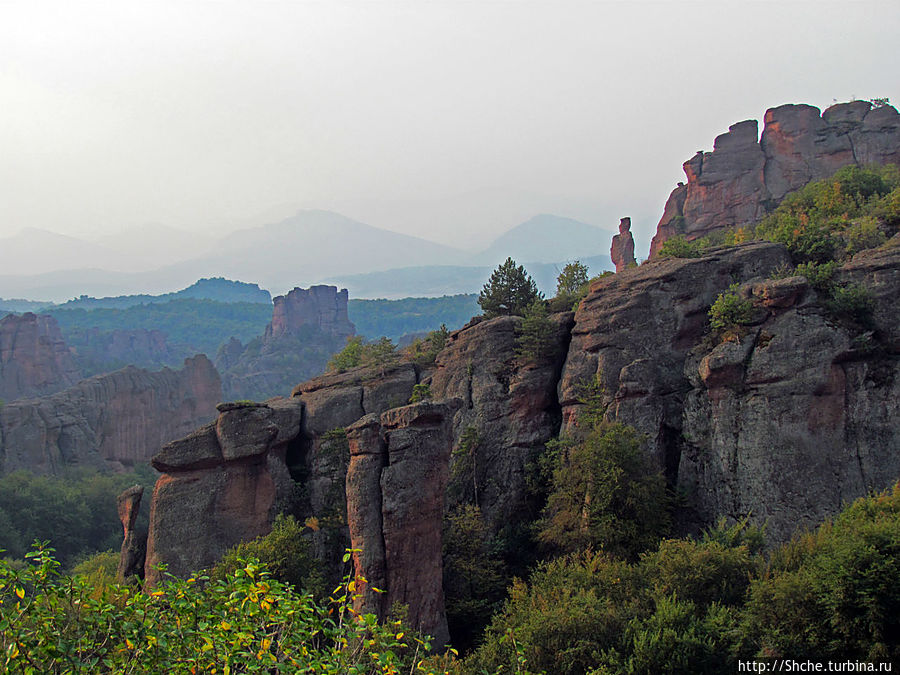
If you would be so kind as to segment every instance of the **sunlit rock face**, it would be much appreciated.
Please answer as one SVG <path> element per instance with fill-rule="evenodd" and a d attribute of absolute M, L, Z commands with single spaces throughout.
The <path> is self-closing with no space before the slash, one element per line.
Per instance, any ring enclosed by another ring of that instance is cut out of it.
<path fill-rule="evenodd" d="M 655 256 L 667 239 L 682 234 L 690 241 L 719 230 L 754 223 L 771 211 L 789 192 L 799 189 L 811 181 L 827 178 L 840 168 L 848 165 L 865 166 L 873 164 L 900 163 L 900 114 L 889 105 L 873 108 L 869 102 L 856 101 L 835 105 L 820 113 L 819 109 L 808 105 L 785 105 L 770 109 L 765 113 L 763 134 L 758 138 L 758 121 L 748 120 L 731 126 L 728 132 L 716 137 L 713 152 L 699 152 L 683 165 L 688 184 L 677 186 L 670 195 L 651 245 L 650 256 Z"/>

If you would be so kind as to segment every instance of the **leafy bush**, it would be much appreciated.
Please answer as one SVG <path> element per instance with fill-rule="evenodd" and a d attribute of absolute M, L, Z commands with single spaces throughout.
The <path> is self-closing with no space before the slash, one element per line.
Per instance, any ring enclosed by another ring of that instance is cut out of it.
<path fill-rule="evenodd" d="M 740 648 L 745 653 L 774 656 L 789 655 L 793 658 L 844 659 L 897 659 L 900 655 L 900 588 L 895 581 L 900 575 L 900 484 L 892 490 L 854 502 L 831 523 L 826 523 L 815 532 L 801 536 L 780 550 L 765 573 L 753 581 L 750 588 L 742 627 L 743 643 Z"/>
<path fill-rule="evenodd" d="M 813 262 L 801 263 L 796 268 L 796 274 L 803 276 L 806 278 L 812 287 L 821 292 L 830 293 L 833 288 L 838 265 L 835 261 L 820 263 L 812 261 Z"/>
<path fill-rule="evenodd" d="M 437 356 L 446 346 L 449 335 L 449 331 L 446 326 L 442 324 L 438 330 L 430 332 L 424 339 L 420 338 L 413 340 L 404 350 L 404 355 L 421 367 L 427 367 L 434 364 Z"/>
<path fill-rule="evenodd" d="M 665 479 L 652 465 L 641 446 L 641 438 L 634 429 L 621 424 L 600 422 L 594 426 L 584 439 L 564 438 L 558 448 L 550 492 L 542 519 L 538 523 L 540 541 L 556 550 L 566 552 L 578 551 L 590 547 L 603 550 L 622 557 L 632 558 L 654 545 L 670 528 L 669 503 Z"/>
<path fill-rule="evenodd" d="M 738 284 L 733 284 L 727 291 L 720 294 L 710 308 L 709 315 L 711 328 L 716 331 L 728 331 L 751 322 L 753 315 L 753 301 L 741 297 Z"/>
<path fill-rule="evenodd" d="M 659 251 L 659 257 L 690 258 L 696 258 L 702 256 L 708 246 L 708 241 L 701 239 L 690 241 L 689 242 L 683 233 L 665 240 Z"/>
<path fill-rule="evenodd" d="M 270 532 L 251 541 L 238 544 L 228 551 L 210 572 L 210 578 L 215 581 L 223 581 L 242 567 L 246 560 L 255 559 L 265 566 L 272 578 L 299 591 L 306 591 L 320 598 L 324 592 L 324 580 L 317 561 L 311 552 L 304 528 L 293 517 L 278 514 Z"/>
<path fill-rule="evenodd" d="M 504 315 L 523 315 L 528 307 L 537 299 L 542 297 L 538 290 L 535 282 L 521 265 L 516 265 L 512 258 L 508 258 L 492 274 L 479 295 L 478 303 L 487 318 L 491 318 Z"/>
<path fill-rule="evenodd" d="M 409 404 L 431 400 L 432 396 L 431 390 L 429 385 L 425 383 L 420 383 L 413 386 L 412 393 L 409 400 Z"/>
<path fill-rule="evenodd" d="M 866 286 L 859 284 L 846 285 L 834 288 L 831 299 L 825 304 L 829 310 L 840 316 L 845 316 L 865 325 L 869 325 L 875 306 L 875 301 L 871 292 Z"/>
<path fill-rule="evenodd" d="M 182 581 L 171 577 L 147 594 L 135 588 L 114 586 L 99 594 L 83 577 L 63 578 L 49 549 L 38 548 L 27 555 L 31 563 L 19 571 L 0 560 L 0 669 L 15 674 L 97 673 L 234 673 L 309 672 L 343 674 L 433 672 L 425 658 L 430 642 L 416 637 L 398 623 L 379 624 L 374 615 L 357 613 L 352 606 L 357 580 L 348 578 L 322 603 L 270 577 L 265 567 L 255 560 L 242 561 L 221 581 L 197 577 Z"/>

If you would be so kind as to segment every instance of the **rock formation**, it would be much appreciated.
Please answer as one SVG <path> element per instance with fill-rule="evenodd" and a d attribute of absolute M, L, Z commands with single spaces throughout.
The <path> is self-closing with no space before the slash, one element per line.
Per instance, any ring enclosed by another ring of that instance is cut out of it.
<path fill-rule="evenodd" d="M 573 320 L 571 311 L 553 315 L 555 330 L 547 358 L 535 363 L 522 363 L 515 356 L 516 327 L 522 318 L 510 316 L 472 323 L 451 334 L 446 347 L 438 356 L 429 384 L 436 400 L 458 398 L 463 401 L 463 406 L 453 419 L 455 454 L 459 454 L 461 441 L 466 434 L 475 439 L 474 446 L 465 450 L 472 454 L 472 469 L 455 479 L 447 502 L 451 506 L 469 499 L 479 506 L 491 531 L 496 532 L 506 527 L 514 527 L 533 514 L 527 505 L 526 467 L 543 448 L 544 443 L 557 435 L 562 420 L 557 394 L 557 387 Z"/>
<path fill-rule="evenodd" d="M 116 576 L 118 582 L 123 583 L 135 576 L 143 576 L 146 548 L 146 538 L 135 531 L 135 523 L 138 516 L 144 486 L 134 485 L 119 495 L 117 499 L 117 509 L 119 518 L 122 523 L 124 536 Z"/>
<path fill-rule="evenodd" d="M 151 504 L 145 573 L 147 584 L 152 587 L 159 580 L 158 563 L 166 563 L 171 574 L 183 576 L 216 563 L 231 546 L 269 532 L 277 509 L 288 509 L 293 492 L 293 484 L 284 461 L 288 444 L 298 436 L 304 406 L 299 401 L 281 399 L 265 404 L 221 404 L 217 421 L 202 427 L 185 438 L 166 444 L 152 460 L 153 467 L 164 474 L 156 481 Z"/>
<path fill-rule="evenodd" d="M 255 339 L 245 346 L 235 339 L 223 346 L 216 358 L 216 365 L 223 374 L 223 389 L 227 398 L 263 400 L 272 396 L 287 394 L 296 383 L 323 371 L 330 357 L 344 346 L 346 338 L 356 332 L 348 317 L 348 293 L 333 286 L 314 286 L 307 290 L 296 288 L 286 295 L 274 298 L 273 314 L 263 336 Z"/>
<path fill-rule="evenodd" d="M 214 416 L 216 403 L 221 399 L 221 381 L 211 362 L 203 355 L 186 360 L 182 371 L 149 372 L 133 367 L 83 380 L 61 392 L 41 398 L 15 401 L 0 407 L 0 473 L 23 469 L 38 473 L 56 473 L 67 467 L 84 466 L 107 470 L 114 470 L 148 461 L 165 442 L 182 436 Z"/>
<path fill-rule="evenodd" d="M 347 476 L 348 521 L 356 569 L 369 583 L 364 585 L 356 609 L 374 612 L 383 618 L 395 601 L 409 605 L 407 619 L 412 627 L 434 637 L 436 644 L 444 645 L 449 638 L 443 600 L 441 532 L 452 442 L 450 423 L 454 410 L 462 403 L 457 399 L 449 403 L 423 402 L 390 410 L 379 415 L 367 415 L 349 428 L 350 460 Z M 371 586 L 382 589 L 384 593 L 372 592 Z"/>
<path fill-rule="evenodd" d="M 626 268 L 636 264 L 636 260 L 634 254 L 635 247 L 633 237 L 630 231 L 631 225 L 631 221 L 630 217 L 620 218 L 619 230 L 619 234 L 613 237 L 610 253 L 611 259 L 616 268 L 616 272 L 619 272 Z"/>
<path fill-rule="evenodd" d="M 679 184 L 670 195 L 651 245 L 651 257 L 657 254 L 665 240 L 680 234 L 692 240 L 722 229 L 751 224 L 759 220 L 778 204 L 784 196 L 814 180 L 826 179 L 842 166 L 900 163 L 900 114 L 889 105 L 874 108 L 865 100 L 833 105 L 820 115 L 819 109 L 808 105 L 784 105 L 768 110 L 765 115 L 762 137 L 758 140 L 758 122 L 752 119 L 731 126 L 728 132 L 715 138 L 713 152 L 699 152 L 683 165 L 688 185 Z"/>
<path fill-rule="evenodd" d="M 70 352 L 63 339 L 58 325 L 54 317 L 27 312 L 19 316 L 10 314 L 0 320 L 0 399 L 7 402 L 21 398 L 51 394 L 70 386 L 82 378 Z"/>
<path fill-rule="evenodd" d="M 701 257 L 656 259 L 639 266 L 628 265 L 634 247 L 625 218 L 611 251 L 620 273 L 596 279 L 577 311 L 551 315 L 554 328 L 541 357 L 527 362 L 515 356 L 519 317 L 477 318 L 449 336 L 432 367 L 404 361 L 318 377 L 295 386 L 291 400 L 276 399 L 262 406 L 224 406 L 218 421 L 165 448 L 153 461 L 165 473 L 154 490 L 148 567 L 161 560 L 179 575 L 213 563 L 229 544 L 266 532 L 277 510 L 286 508 L 315 524 L 314 551 L 323 561 L 338 560 L 345 546 L 353 546 L 355 569 L 384 595 L 365 587 L 357 607 L 384 616 L 393 602 L 408 604 L 411 623 L 443 641 L 448 637 L 441 585 L 441 520 L 462 504 L 477 505 L 493 542 L 517 541 L 540 512 L 528 475 L 547 442 L 577 425 L 585 385 L 600 384 L 599 402 L 607 419 L 631 425 L 645 436 L 645 449 L 688 504 L 677 514 L 682 532 L 695 532 L 723 516 L 767 522 L 770 545 L 786 540 L 798 525 L 811 525 L 838 512 L 844 502 L 889 485 L 900 476 L 900 372 L 900 234 L 881 247 L 860 253 L 838 268 L 838 282 L 863 284 L 872 295 L 871 317 L 842 314 L 802 277 L 775 278 L 791 263 L 785 246 L 760 242 L 710 249 Z M 758 218 L 789 190 L 846 164 L 896 160 L 897 111 L 856 103 L 819 111 L 804 105 L 769 110 L 761 143 L 754 121 L 738 124 L 685 166 L 689 181 L 671 194 L 655 245 L 676 232 L 691 237 Z M 710 332 L 709 310 L 719 295 L 733 288 L 752 305 L 752 319 L 724 336 Z M 314 330 L 282 299 L 265 339 L 280 341 L 293 330 Z M 326 327 L 344 325 L 339 312 L 303 310 Z M 417 384 L 431 400 L 407 404 Z M 296 305 L 319 307 L 309 292 Z M 225 350 L 232 359 L 241 345 Z"/>
<path fill-rule="evenodd" d="M 354 334 L 355 329 L 348 317 L 348 292 L 345 288 L 340 291 L 334 286 L 318 285 L 307 289 L 295 288 L 285 296 L 278 296 L 273 299 L 273 317 L 265 333 L 265 339 L 269 340 L 286 335 L 297 335 L 305 326 L 311 326 L 328 335 L 340 338 L 345 338 Z"/>
<path fill-rule="evenodd" d="M 130 365 L 143 368 L 156 369 L 163 367 L 174 367 L 196 351 L 185 346 L 173 347 L 168 344 L 166 332 L 158 330 L 139 329 L 106 331 L 96 328 L 90 328 L 76 335 L 69 335 L 70 347 L 84 375 L 103 374 Z"/>

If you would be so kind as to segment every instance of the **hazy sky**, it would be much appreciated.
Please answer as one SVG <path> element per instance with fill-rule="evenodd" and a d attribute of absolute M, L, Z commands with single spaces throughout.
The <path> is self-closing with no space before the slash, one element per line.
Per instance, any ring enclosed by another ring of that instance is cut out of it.
<path fill-rule="evenodd" d="M 30 226 L 79 235 L 109 232 L 155 221 L 191 230 L 228 229 L 285 215 L 297 207 L 331 208 L 368 223 L 470 248 L 538 212 L 553 212 L 613 228 L 622 215 L 632 215 L 640 249 L 645 248 L 670 190 L 683 176 L 680 165 L 735 121 L 761 117 L 767 107 L 801 101 L 822 107 L 853 98 L 889 97 L 900 103 L 900 2 L 724 2 L 416 1 L 356 2 L 39 2 L 0 2 L 0 238 Z"/>

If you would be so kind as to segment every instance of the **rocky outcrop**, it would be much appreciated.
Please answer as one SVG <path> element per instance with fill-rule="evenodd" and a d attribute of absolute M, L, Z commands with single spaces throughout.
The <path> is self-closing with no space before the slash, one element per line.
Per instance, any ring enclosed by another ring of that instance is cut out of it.
<path fill-rule="evenodd" d="M 634 253 L 635 246 L 633 237 L 630 231 L 631 225 L 631 221 L 630 217 L 620 219 L 619 229 L 619 233 L 613 237 L 610 253 L 611 259 L 615 266 L 617 273 L 627 268 L 636 264 Z"/>
<path fill-rule="evenodd" d="M 233 545 L 267 533 L 277 512 L 288 509 L 295 488 L 284 463 L 288 445 L 299 435 L 303 404 L 295 399 L 277 399 L 264 404 L 221 404 L 218 419 L 182 439 L 169 443 L 153 458 L 152 465 L 163 474 L 157 481 L 152 496 L 145 571 L 147 584 L 152 587 L 160 578 L 156 566 L 165 562 L 171 575 L 182 576 L 212 565 Z"/>
<path fill-rule="evenodd" d="M 474 322 L 451 334 L 446 347 L 438 356 L 429 386 L 436 400 L 459 398 L 464 404 L 453 419 L 454 456 L 454 478 L 448 500 L 450 506 L 466 501 L 479 506 L 491 531 L 496 532 L 506 527 L 513 527 L 534 514 L 528 503 L 526 467 L 543 448 L 544 443 L 557 435 L 562 418 L 556 390 L 574 316 L 569 312 L 553 315 L 555 330 L 544 357 L 536 361 L 524 362 L 515 357 L 516 329 L 523 319 L 510 316 Z M 463 472 L 457 462 L 468 466 Z"/>
<path fill-rule="evenodd" d="M 216 358 L 216 365 L 223 374 L 223 389 L 227 398 L 261 400 L 274 396 L 287 394 L 296 383 L 321 373 L 332 355 L 344 347 L 346 338 L 356 332 L 348 317 L 346 289 L 339 291 L 335 286 L 314 286 L 307 290 L 296 288 L 286 295 L 275 297 L 272 318 L 263 335 L 244 346 L 234 338 L 221 348 Z"/>
<path fill-rule="evenodd" d="M 0 320 L 0 399 L 8 402 L 16 399 L 51 394 L 71 386 L 81 378 L 81 374 L 68 347 L 63 339 L 58 325 L 54 317 L 27 312 L 21 315 L 8 315 Z"/>
<path fill-rule="evenodd" d="M 123 527 L 124 536 L 116 576 L 118 582 L 123 583 L 135 576 L 143 577 L 146 548 L 146 532 L 142 535 L 135 530 L 135 525 L 139 512 L 143 489 L 142 485 L 134 485 L 126 490 L 117 497 L 117 512 Z"/>
<path fill-rule="evenodd" d="M 843 503 L 891 485 L 900 475 L 900 431 L 896 422 L 900 404 L 897 296 L 900 292 L 900 248 L 858 257 L 844 274 L 873 288 L 878 299 L 874 332 L 830 315 L 803 277 L 753 283 L 746 290 L 767 312 L 740 339 L 695 349 L 685 363 L 684 373 L 692 387 L 685 397 L 682 432 L 684 441 L 677 482 L 689 495 L 695 525 L 706 524 L 722 515 L 737 518 L 750 514 L 759 522 L 766 522 L 768 539 L 775 542 L 787 540 L 798 527 L 812 528 L 841 509 Z"/>
<path fill-rule="evenodd" d="M 686 529 L 699 529 L 723 515 L 738 518 L 751 514 L 758 523 L 767 522 L 770 543 L 787 540 L 798 525 L 813 525 L 836 513 L 844 502 L 890 485 L 900 474 L 900 434 L 895 421 L 898 411 L 898 295 L 900 291 L 900 247 L 885 247 L 859 255 L 841 269 L 842 281 L 865 284 L 876 301 L 872 326 L 867 328 L 832 313 L 804 278 L 768 279 L 771 271 L 787 262 L 787 252 L 776 244 L 749 244 L 715 251 L 702 258 L 660 260 L 596 282 L 577 313 L 571 344 L 560 384 L 560 397 L 567 425 L 573 423 L 578 413 L 577 386 L 597 376 L 603 387 L 607 418 L 634 426 L 647 435 L 648 448 L 692 507 L 682 515 Z M 755 307 L 754 320 L 740 340 L 718 342 L 708 333 L 707 310 L 718 294 L 737 281 Z"/>
<path fill-rule="evenodd" d="M 345 288 L 340 291 L 334 286 L 318 285 L 308 289 L 295 288 L 286 295 L 274 297 L 273 319 L 265 331 L 265 339 L 269 340 L 286 335 L 295 335 L 300 333 L 304 327 L 313 327 L 325 334 L 343 339 L 354 334 L 355 329 L 348 316 L 348 292 Z"/>
<path fill-rule="evenodd" d="M 784 105 L 768 110 L 765 115 L 762 137 L 758 140 L 758 122 L 752 119 L 731 126 L 728 132 L 715 139 L 713 152 L 700 152 L 683 165 L 688 185 L 680 185 L 671 193 L 651 245 L 650 256 L 655 256 L 666 240 L 681 233 L 690 241 L 722 229 L 742 226 L 756 222 L 777 205 L 784 196 L 814 180 L 826 179 L 843 166 L 900 163 L 900 116 L 894 108 L 886 105 L 875 108 L 866 101 L 855 101 L 829 107 L 822 115 L 817 107 L 806 105 Z"/>
<path fill-rule="evenodd" d="M 14 401 L 0 407 L 0 473 L 23 469 L 38 473 L 57 473 L 68 467 L 83 466 L 106 470 L 116 470 L 148 461 L 164 443 L 182 436 L 214 416 L 216 403 L 221 399 L 221 382 L 213 365 L 204 355 L 185 360 L 183 370 L 151 372 L 132 367 L 84 380 L 66 390 L 43 398 Z"/>
<path fill-rule="evenodd" d="M 580 409 L 579 393 L 585 385 L 598 381 L 603 389 L 608 417 L 629 424 L 648 436 L 649 450 L 673 478 L 677 472 L 684 397 L 691 387 L 684 373 L 684 364 L 691 349 L 703 339 L 708 330 L 708 310 L 718 295 L 735 282 L 767 277 L 775 268 L 789 263 L 788 253 L 781 245 L 761 243 L 718 250 L 702 258 L 654 261 L 596 281 L 576 314 L 572 337 L 559 386 L 564 419 L 567 426 L 573 425 Z"/>
<path fill-rule="evenodd" d="M 394 602 L 408 605 L 407 619 L 412 627 L 434 637 L 436 646 L 445 645 L 449 638 L 444 608 L 441 533 L 452 442 L 450 421 L 455 410 L 462 402 L 457 399 L 448 403 L 423 402 L 389 410 L 379 416 L 368 415 L 349 428 L 350 460 L 347 476 L 348 520 L 356 571 L 369 581 L 362 586 L 356 609 L 377 613 L 382 619 Z M 373 586 L 385 592 L 375 593 Z"/>

